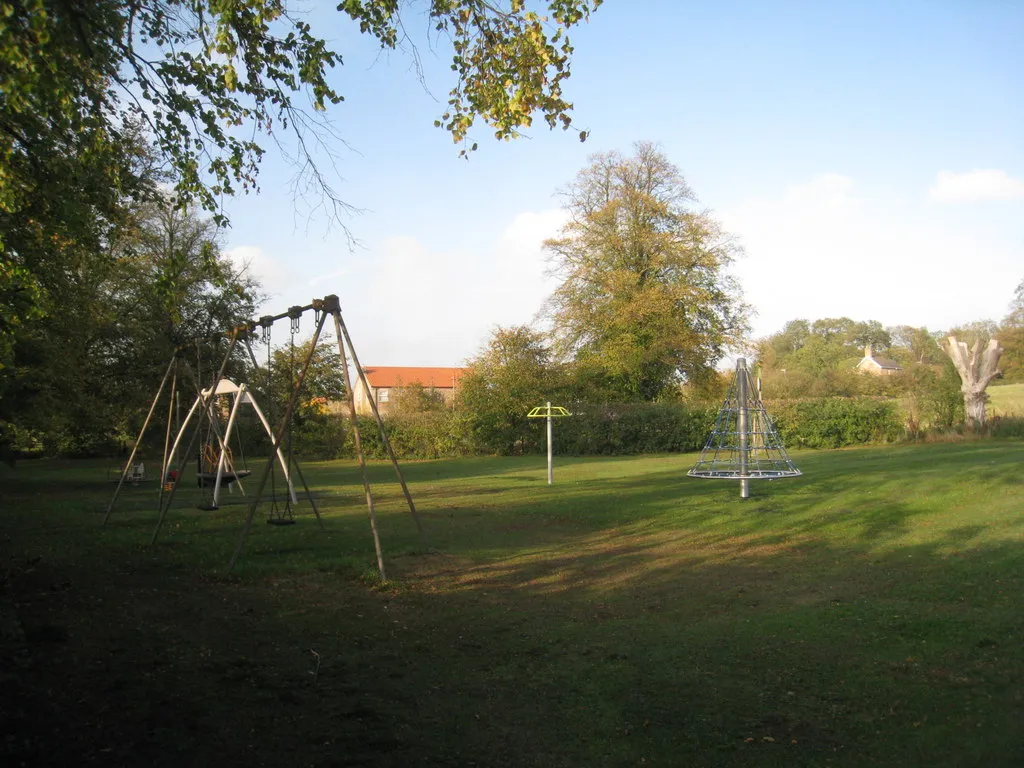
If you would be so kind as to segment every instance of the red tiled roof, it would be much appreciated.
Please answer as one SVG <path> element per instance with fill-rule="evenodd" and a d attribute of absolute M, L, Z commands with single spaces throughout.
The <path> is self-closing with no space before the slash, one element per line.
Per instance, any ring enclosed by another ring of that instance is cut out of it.
<path fill-rule="evenodd" d="M 418 383 L 425 387 L 444 388 L 453 388 L 455 384 L 465 373 L 467 369 L 463 368 L 439 367 L 415 367 L 376 366 L 363 368 L 368 382 L 372 388 L 393 387 L 407 386 Z"/>

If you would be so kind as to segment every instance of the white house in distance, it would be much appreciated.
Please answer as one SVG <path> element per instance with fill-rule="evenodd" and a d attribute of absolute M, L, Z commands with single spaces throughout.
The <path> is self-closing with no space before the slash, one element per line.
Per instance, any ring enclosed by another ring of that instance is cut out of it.
<path fill-rule="evenodd" d="M 855 368 L 862 372 L 880 376 L 892 375 L 901 370 L 900 366 L 894 361 L 889 359 L 877 357 L 873 355 L 872 345 L 865 345 L 865 352 L 864 356 Z"/>
<path fill-rule="evenodd" d="M 453 402 L 459 381 L 467 369 L 463 368 L 441 367 L 366 366 L 363 370 L 369 386 L 369 391 L 364 387 L 360 378 L 356 377 L 354 384 L 354 397 L 356 413 L 362 415 L 372 414 L 369 398 L 373 397 L 381 414 L 387 413 L 389 404 L 396 390 L 418 384 L 424 388 L 441 394 L 445 403 L 449 405 Z"/>

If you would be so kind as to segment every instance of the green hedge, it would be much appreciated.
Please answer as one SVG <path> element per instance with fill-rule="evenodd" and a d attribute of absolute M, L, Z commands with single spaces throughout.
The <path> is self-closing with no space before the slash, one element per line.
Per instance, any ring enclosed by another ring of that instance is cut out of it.
<path fill-rule="evenodd" d="M 468 455 L 476 452 L 467 437 L 467 426 L 456 412 L 444 410 L 424 412 L 396 417 L 385 417 L 385 426 L 390 443 L 399 459 L 430 459 Z M 379 459 L 387 458 L 387 453 L 376 420 L 371 417 L 359 417 L 358 421 L 363 451 L 367 457 Z M 349 426 L 345 441 L 345 456 L 355 456 L 354 436 Z"/>
<path fill-rule="evenodd" d="M 556 419 L 553 431 L 555 453 L 562 455 L 617 455 L 700 451 L 714 427 L 719 405 L 701 406 L 672 403 L 626 403 L 622 404 L 577 404 L 571 407 L 573 416 Z M 904 437 L 904 424 L 895 401 L 870 398 L 825 398 L 794 401 L 777 401 L 766 404 L 786 447 L 835 448 L 849 445 L 895 441 Z M 481 441 L 470 414 L 450 409 L 385 417 L 385 425 L 394 450 L 400 459 L 426 459 L 509 452 L 508 445 L 489 445 Z M 329 454 L 350 457 L 355 455 L 352 428 L 334 417 L 330 426 L 307 424 L 303 442 L 297 441 L 297 452 L 319 458 Z M 524 413 L 522 438 L 510 449 L 516 452 L 535 453 L 545 450 L 545 419 L 527 420 Z M 359 417 L 363 451 L 368 458 L 382 459 L 387 457 L 375 420 L 369 417 Z"/>
<path fill-rule="evenodd" d="M 713 427 L 717 409 L 676 404 L 644 403 L 594 405 L 580 404 L 573 407 L 573 416 L 556 420 L 553 432 L 555 452 L 568 455 L 612 455 L 695 451 L 703 447 Z M 543 425 L 543 420 L 538 420 L 538 425 Z"/>
<path fill-rule="evenodd" d="M 869 398 L 822 398 L 809 400 L 773 402 L 765 405 L 787 447 L 834 448 L 858 444 L 892 442 L 901 439 L 904 434 L 903 420 L 894 401 Z"/>

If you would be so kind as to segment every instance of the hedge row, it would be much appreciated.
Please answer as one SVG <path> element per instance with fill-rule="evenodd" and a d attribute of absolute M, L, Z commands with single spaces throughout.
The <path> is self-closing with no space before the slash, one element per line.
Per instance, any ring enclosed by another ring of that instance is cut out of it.
<path fill-rule="evenodd" d="M 580 404 L 573 407 L 573 416 L 555 420 L 553 432 L 555 452 L 561 455 L 618 455 L 699 451 L 712 431 L 718 407 L 675 404 L 638 403 L 634 404 Z M 904 438 L 905 428 L 895 401 L 866 398 L 824 398 L 801 401 L 779 401 L 766 404 L 786 447 L 835 448 L 857 444 L 891 442 Z M 391 443 L 399 458 L 437 458 L 496 453 L 539 453 L 546 449 L 544 419 L 527 420 L 524 415 L 519 437 L 512 446 L 482 444 L 474 435 L 472 415 L 446 410 L 386 418 L 386 426 Z M 297 451 L 316 459 L 355 455 L 352 430 L 336 418 L 319 430 L 309 428 L 305 441 L 298 440 Z M 370 458 L 387 458 L 375 421 L 361 417 L 359 421 L 363 451 Z"/>
<path fill-rule="evenodd" d="M 703 447 L 713 427 L 717 409 L 676 404 L 634 403 L 603 405 L 578 405 L 573 408 L 573 416 L 557 420 L 553 430 L 554 450 L 561 454 L 576 455 L 616 455 L 695 451 Z M 538 420 L 538 426 L 543 426 L 543 420 Z"/>
<path fill-rule="evenodd" d="M 901 439 L 905 433 L 903 421 L 894 401 L 865 398 L 821 398 L 801 401 L 782 401 L 766 405 L 785 445 L 792 448 L 838 448 L 850 445 L 891 442 Z"/>

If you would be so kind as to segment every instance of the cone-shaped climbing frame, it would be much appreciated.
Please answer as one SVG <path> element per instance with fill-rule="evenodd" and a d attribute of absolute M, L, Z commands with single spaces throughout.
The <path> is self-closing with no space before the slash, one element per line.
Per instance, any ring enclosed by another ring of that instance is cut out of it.
<path fill-rule="evenodd" d="M 789 457 L 748 373 L 745 360 L 741 358 L 737 362 L 736 374 L 727 397 L 718 414 L 713 432 L 709 437 L 696 464 L 688 472 L 688 476 L 709 479 L 736 479 L 740 481 L 742 498 L 749 497 L 749 479 L 769 479 L 798 476 L 802 474 Z"/>

